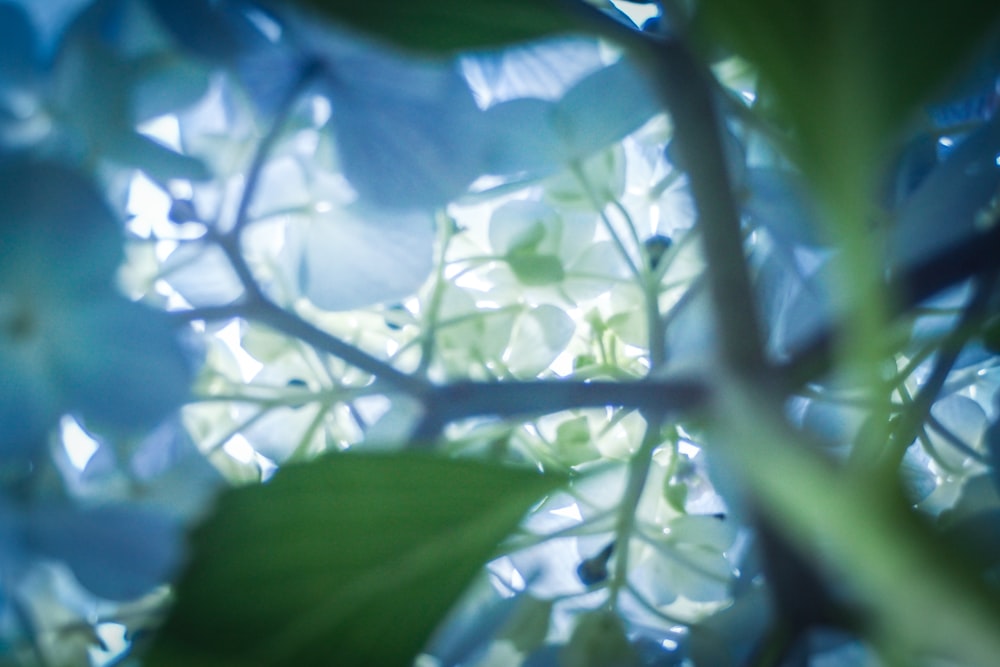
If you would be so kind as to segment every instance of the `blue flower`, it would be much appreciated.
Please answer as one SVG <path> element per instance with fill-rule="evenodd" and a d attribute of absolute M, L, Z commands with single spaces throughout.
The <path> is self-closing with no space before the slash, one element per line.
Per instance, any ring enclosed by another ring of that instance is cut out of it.
<path fill-rule="evenodd" d="M 6 369 L 0 381 L 0 430 L 6 435 L 0 447 L 0 458 L 29 453 L 62 413 L 77 411 L 93 425 L 126 431 L 141 430 L 153 426 L 186 399 L 192 374 L 189 363 L 165 315 L 124 299 L 113 289 L 113 276 L 122 257 L 122 235 L 109 208 L 91 184 L 74 170 L 51 164 L 17 161 L 0 167 L 0 324 L 0 363 Z"/>
<path fill-rule="evenodd" d="M 145 508 L 114 504 L 91 508 L 80 508 L 54 501 L 21 505 L 0 494 L 0 570 L 3 575 L 0 585 L 0 595 L 5 595 L 27 569 L 41 559 L 59 560 L 65 563 L 88 591 L 100 597 L 113 600 L 134 599 L 167 581 L 182 562 L 182 525 L 169 515 Z"/>
<path fill-rule="evenodd" d="M 534 97 L 517 98 L 496 104 L 486 111 L 492 142 L 484 157 L 483 172 L 501 175 L 525 173 L 534 176 L 546 176 L 564 168 L 574 161 L 582 160 L 638 129 L 659 111 L 659 103 L 654 91 L 633 64 L 624 59 L 592 72 L 576 83 L 559 100 L 546 100 Z"/>
<path fill-rule="evenodd" d="M 137 131 L 138 124 L 185 107 L 199 99 L 208 87 L 208 68 L 180 59 L 167 33 L 140 3 L 106 0 L 90 3 L 83 0 L 63 0 L 59 2 L 27 3 L 22 7 L 0 2 L 0 145 L 10 150 L 29 150 L 72 164 L 92 165 L 103 160 L 141 169 L 159 182 L 173 178 L 204 179 L 209 175 L 202 162 L 173 150 Z M 25 10 L 31 10 L 39 28 L 37 32 Z"/>
<path fill-rule="evenodd" d="M 657 98 L 634 66 L 624 60 L 605 66 L 597 42 L 579 39 L 543 42 L 506 51 L 467 55 L 460 59 L 432 58 L 406 53 L 318 21 L 289 13 L 281 41 L 246 58 L 240 73 L 260 107 L 272 111 L 306 72 L 311 72 L 317 90 L 332 102 L 331 124 L 343 173 L 365 203 L 391 209 L 438 208 L 463 195 L 476 178 L 485 175 L 538 177 L 553 174 L 575 160 L 583 159 L 637 129 L 660 109 Z M 556 64 L 563 55 L 578 59 L 571 67 Z"/>

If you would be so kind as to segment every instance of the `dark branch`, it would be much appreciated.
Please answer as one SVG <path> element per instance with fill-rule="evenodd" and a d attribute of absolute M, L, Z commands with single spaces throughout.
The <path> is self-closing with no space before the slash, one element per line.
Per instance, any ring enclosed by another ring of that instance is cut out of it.
<path fill-rule="evenodd" d="M 457 420 L 475 417 L 507 418 L 546 414 L 570 409 L 614 406 L 664 413 L 676 413 L 694 410 L 704 406 L 709 396 L 709 389 L 704 383 L 694 380 L 616 382 L 583 382 L 567 380 L 538 380 L 528 381 L 485 383 L 461 382 L 435 387 L 425 403 L 428 407 L 428 414 L 412 435 L 415 446 L 431 446 L 446 424 Z"/>

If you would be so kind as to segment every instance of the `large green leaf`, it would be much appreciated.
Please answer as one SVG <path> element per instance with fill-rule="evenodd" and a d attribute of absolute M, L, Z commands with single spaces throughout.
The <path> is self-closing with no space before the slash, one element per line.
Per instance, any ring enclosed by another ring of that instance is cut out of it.
<path fill-rule="evenodd" d="M 177 602 L 152 648 L 149 666 L 199 665 L 375 665 L 385 667 L 409 665 L 452 604 L 532 505 L 564 480 L 529 470 L 406 452 L 371 454 L 344 453 L 280 470 L 269 484 L 235 489 L 222 497 L 214 514 L 194 535 L 192 562 L 177 588 Z"/>
<path fill-rule="evenodd" d="M 817 162 L 825 162 L 829 171 L 862 168 L 866 165 L 846 164 L 836 157 L 839 152 L 846 162 L 861 157 L 875 158 L 884 146 L 877 145 L 918 103 L 925 100 L 963 62 L 1000 16 L 1000 3 L 975 0 L 815 0 L 807 2 L 799 0 L 707 0 L 699 5 L 710 35 L 728 44 L 758 66 L 764 82 L 774 93 L 803 142 L 801 157 L 808 167 L 818 167 Z"/>
<path fill-rule="evenodd" d="M 381 2 L 361 2 L 357 0 L 300 0 L 300 4 L 316 9 L 330 18 L 410 49 L 442 53 L 481 48 L 492 48 L 584 29 L 585 25 L 572 7 L 576 0 L 385 0 Z"/>

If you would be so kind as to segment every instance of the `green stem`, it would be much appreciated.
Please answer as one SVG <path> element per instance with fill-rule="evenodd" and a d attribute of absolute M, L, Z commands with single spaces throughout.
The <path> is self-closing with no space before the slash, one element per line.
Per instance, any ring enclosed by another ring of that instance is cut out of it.
<path fill-rule="evenodd" d="M 389 364 L 332 335 L 268 300 L 264 299 L 247 309 L 246 316 L 289 336 L 301 340 L 315 349 L 331 354 L 347 363 L 375 376 L 378 380 L 417 397 L 422 397 L 428 393 L 430 386 L 426 381 L 402 372 Z"/>
<path fill-rule="evenodd" d="M 642 273 L 622 241 L 608 215 L 605 204 L 597 197 L 579 162 L 573 161 L 570 166 L 571 171 L 580 184 L 594 209 L 598 214 L 602 223 L 616 247 L 620 255 L 627 265 L 630 272 L 638 281 L 642 281 Z"/>
<path fill-rule="evenodd" d="M 905 450 L 923 428 L 932 407 L 965 344 L 976 332 L 976 324 L 982 317 L 988 306 L 998 272 L 994 271 L 976 282 L 975 290 L 955 328 L 947 335 L 941 345 L 931 373 L 909 406 L 901 414 L 899 424 L 891 436 L 889 447 L 884 451 L 880 445 L 876 450 L 859 449 L 852 452 L 852 463 L 863 465 L 868 465 L 880 459 L 884 470 L 895 471 Z"/>
<path fill-rule="evenodd" d="M 636 527 L 638 506 L 645 487 L 651 465 L 653 452 L 661 442 L 660 433 L 661 419 L 647 417 L 646 429 L 640 446 L 629 461 L 626 487 L 618 509 L 618 519 L 616 523 L 614 541 L 615 547 L 614 566 L 609 585 L 610 596 L 608 603 L 612 610 L 616 609 L 621 590 L 628 585 L 628 573 L 630 550 L 629 546 Z"/>
<path fill-rule="evenodd" d="M 435 337 L 439 323 L 439 313 L 444 292 L 448 284 L 445 275 L 446 257 L 449 246 L 454 234 L 454 221 L 449 217 L 443 214 L 438 216 L 438 221 L 440 232 L 439 247 L 435 273 L 430 295 L 427 301 L 426 312 L 423 329 L 420 336 L 420 360 L 417 368 L 413 374 L 419 377 L 425 377 L 433 360 L 435 345 Z"/>

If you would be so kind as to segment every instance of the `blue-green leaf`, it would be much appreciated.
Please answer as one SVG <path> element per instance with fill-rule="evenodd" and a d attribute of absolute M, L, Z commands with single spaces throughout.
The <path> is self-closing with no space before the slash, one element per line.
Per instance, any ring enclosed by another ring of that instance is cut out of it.
<path fill-rule="evenodd" d="M 813 3 L 790 0 L 766 0 L 751 3 L 740 0 L 715 0 L 700 5 L 712 33 L 758 66 L 767 90 L 771 90 L 801 139 L 800 158 L 810 170 L 828 178 L 847 168 L 867 167 L 856 160 L 876 160 L 886 135 L 920 103 L 925 102 L 970 55 L 1000 16 L 1000 4 L 973 0 L 956 0 L 947 4 L 930 0 L 821 0 Z"/>
<path fill-rule="evenodd" d="M 269 484 L 238 489 L 223 496 L 213 517 L 194 536 L 192 563 L 178 586 L 177 602 L 154 647 L 148 664 L 153 666 L 183 664 L 322 665 L 409 665 L 443 616 L 531 505 L 563 480 L 522 469 L 403 452 L 371 454 L 339 454 L 280 470 Z"/>
<path fill-rule="evenodd" d="M 576 12 L 571 11 L 572 3 L 559 0 L 391 0 L 378 3 L 366 3 L 353 0 L 302 0 L 301 4 L 315 9 L 333 19 L 407 48 L 435 52 L 451 52 L 479 48 L 489 48 L 582 30 L 582 22 Z"/>

